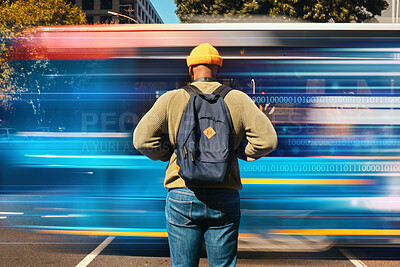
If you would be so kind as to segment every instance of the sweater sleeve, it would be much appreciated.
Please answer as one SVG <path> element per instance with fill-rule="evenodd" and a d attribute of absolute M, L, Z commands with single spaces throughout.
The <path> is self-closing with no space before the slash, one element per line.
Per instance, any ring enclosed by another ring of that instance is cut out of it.
<path fill-rule="evenodd" d="M 244 93 L 240 92 L 238 98 L 242 112 L 242 122 L 245 132 L 244 139 L 236 151 L 238 158 L 248 161 L 253 161 L 266 155 L 275 150 L 277 146 L 277 136 L 272 124 L 268 118 L 254 103 L 251 98 Z"/>
<path fill-rule="evenodd" d="M 168 161 L 173 153 L 173 149 L 170 144 L 168 135 L 167 112 L 167 107 L 173 93 L 173 90 L 164 94 L 157 100 L 153 106 L 144 116 L 136 126 L 133 137 L 133 143 L 136 149 L 144 155 L 153 160 L 157 160 Z"/>

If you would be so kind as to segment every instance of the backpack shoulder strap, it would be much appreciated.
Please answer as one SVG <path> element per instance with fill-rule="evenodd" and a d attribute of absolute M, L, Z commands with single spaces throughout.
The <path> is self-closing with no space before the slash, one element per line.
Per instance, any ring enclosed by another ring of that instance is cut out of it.
<path fill-rule="evenodd" d="M 213 93 L 214 95 L 218 95 L 223 98 L 232 90 L 232 88 L 222 85 L 216 89 Z"/>
<path fill-rule="evenodd" d="M 198 94 L 201 95 L 203 94 L 203 92 L 195 86 L 193 85 L 186 85 L 188 86 L 184 86 L 182 89 L 186 90 L 187 94 L 188 92 L 190 96 Z"/>

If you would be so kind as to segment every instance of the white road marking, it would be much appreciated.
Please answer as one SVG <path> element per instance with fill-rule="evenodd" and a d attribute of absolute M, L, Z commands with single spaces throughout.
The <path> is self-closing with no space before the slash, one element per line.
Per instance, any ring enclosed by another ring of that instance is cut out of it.
<path fill-rule="evenodd" d="M 359 260 L 352 254 L 347 250 L 345 249 L 339 249 L 340 252 L 344 255 L 357 267 L 367 267 L 367 265 L 363 263 L 363 262 Z"/>
<path fill-rule="evenodd" d="M 5 215 L 21 215 L 25 213 L 21 212 L 0 212 L 0 214 Z"/>
<path fill-rule="evenodd" d="M 110 244 L 115 237 L 116 236 L 109 236 L 94 250 L 81 261 L 76 267 L 84 267 L 88 266 L 93 259 L 99 254 L 100 254 L 103 249 L 109 244 Z"/>
<path fill-rule="evenodd" d="M 8 217 L 4 216 L 0 216 L 0 219 L 6 219 Z"/>

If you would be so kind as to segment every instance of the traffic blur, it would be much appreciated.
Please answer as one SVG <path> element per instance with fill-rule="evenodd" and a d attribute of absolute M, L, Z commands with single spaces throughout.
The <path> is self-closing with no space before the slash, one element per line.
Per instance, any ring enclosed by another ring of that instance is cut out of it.
<path fill-rule="evenodd" d="M 0 212 L 8 225 L 41 233 L 80 235 L 110 235 L 167 240 L 164 212 L 166 191 L 162 184 L 167 163 L 151 161 L 138 153 L 132 145 L 132 132 L 140 119 L 162 93 L 184 86 L 190 82 L 185 60 L 191 49 L 200 43 L 207 42 L 216 46 L 224 59 L 220 80 L 223 84 L 247 93 L 271 120 L 278 134 L 278 148 L 269 156 L 254 162 L 239 161 L 243 187 L 240 192 L 242 217 L 239 239 L 240 250 L 261 251 L 322 251 L 336 244 L 371 245 L 400 244 L 400 137 L 399 27 L 393 24 L 297 24 L 225 24 L 61 26 L 37 28 L 30 36 L 15 41 L 16 46 L 12 60 L 24 73 L 31 85 L 13 99 L 13 109 L 0 115 L 5 129 L 19 129 L 11 131 L 0 130 L 1 164 Z"/>

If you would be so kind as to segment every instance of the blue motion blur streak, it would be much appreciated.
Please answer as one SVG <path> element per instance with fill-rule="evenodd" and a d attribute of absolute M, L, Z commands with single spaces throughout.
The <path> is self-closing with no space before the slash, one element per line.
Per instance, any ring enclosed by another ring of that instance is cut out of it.
<path fill-rule="evenodd" d="M 300 24 L 248 25 L 239 24 L 208 26 L 191 25 L 122 27 L 116 26 L 86 28 L 77 26 L 39 29 L 36 44 L 48 59 L 46 67 L 37 67 L 35 61 L 19 55 L 13 63 L 35 71 L 27 76 L 32 86 L 13 100 L 13 110 L 1 113 L 0 142 L 0 217 L 5 224 L 43 233 L 130 236 L 166 241 L 164 210 L 166 191 L 163 185 L 166 163 L 152 161 L 138 154 L 132 143 L 132 132 L 140 119 L 162 93 L 184 86 L 189 81 L 184 60 L 192 47 L 205 40 L 217 46 L 225 60 L 220 79 L 225 84 L 245 92 L 272 121 L 278 133 L 278 149 L 270 155 L 255 162 L 239 161 L 244 190 L 240 191 L 242 215 L 240 234 L 240 249 L 254 251 L 317 251 L 326 249 L 335 243 L 360 245 L 398 243 L 400 202 L 400 84 L 398 66 L 400 57 L 398 33 L 400 29 L 383 25 L 328 25 L 324 27 Z M 93 46 L 93 40 L 99 41 L 87 56 L 81 56 Z M 79 33 L 81 37 L 77 40 L 74 36 Z"/>

